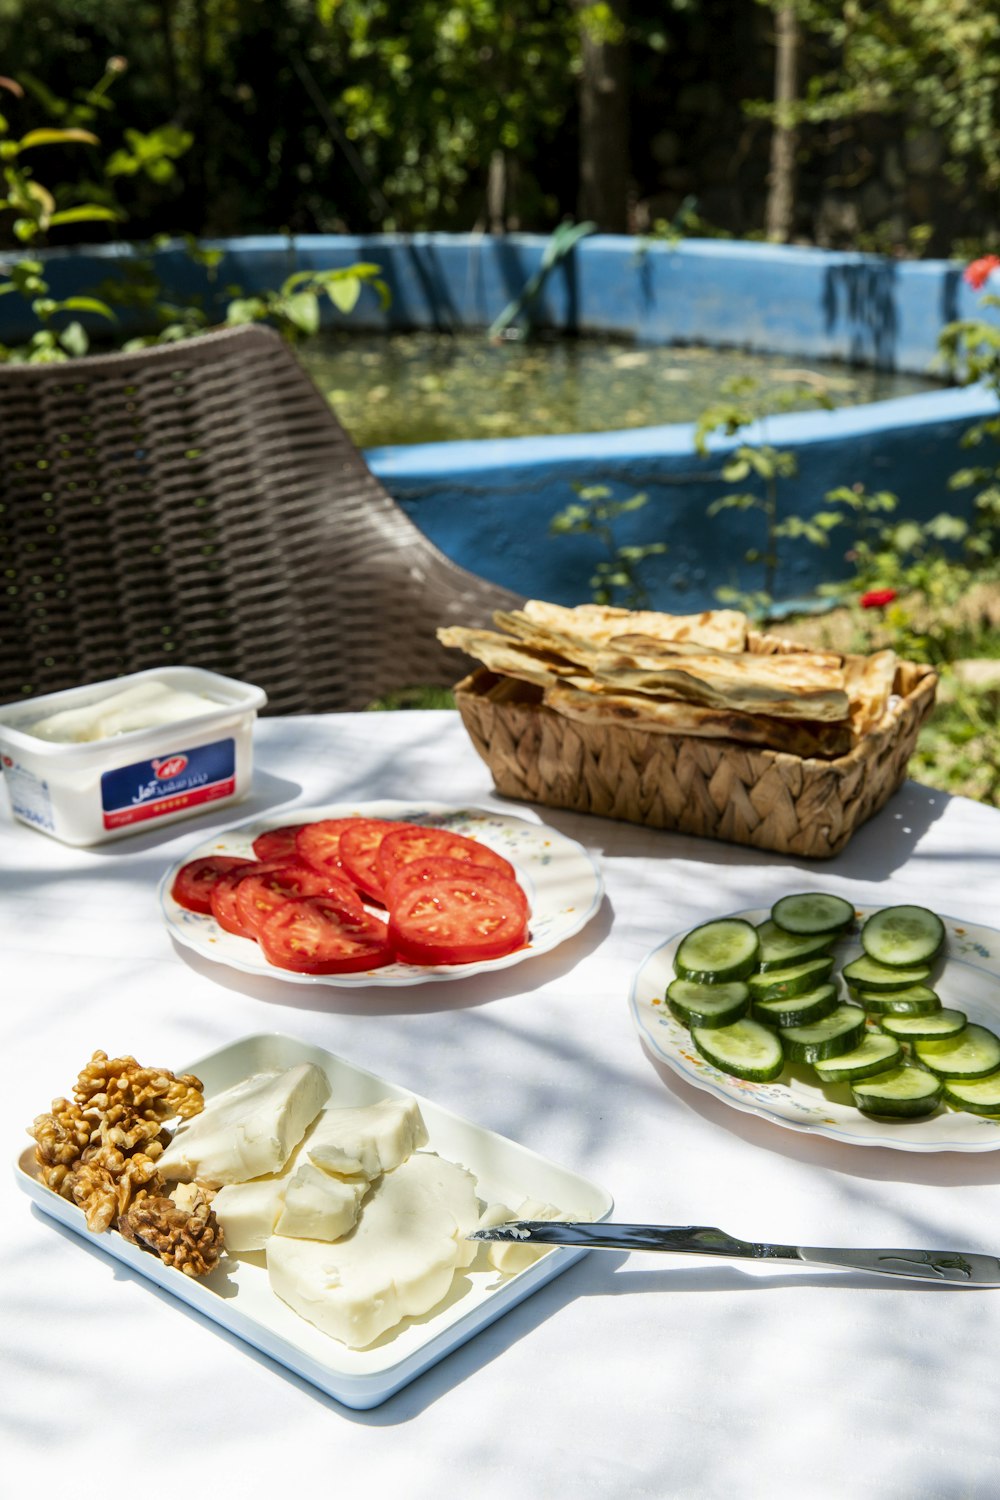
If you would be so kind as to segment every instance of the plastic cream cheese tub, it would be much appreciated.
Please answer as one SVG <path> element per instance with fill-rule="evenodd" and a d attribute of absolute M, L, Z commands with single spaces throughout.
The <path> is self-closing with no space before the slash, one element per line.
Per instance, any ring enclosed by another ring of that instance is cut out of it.
<path fill-rule="evenodd" d="M 15 818 L 68 844 L 87 847 L 191 816 L 213 804 L 240 801 L 251 787 L 253 722 L 267 695 L 259 688 L 197 667 L 165 666 L 102 682 L 0 706 L 0 759 Z"/>

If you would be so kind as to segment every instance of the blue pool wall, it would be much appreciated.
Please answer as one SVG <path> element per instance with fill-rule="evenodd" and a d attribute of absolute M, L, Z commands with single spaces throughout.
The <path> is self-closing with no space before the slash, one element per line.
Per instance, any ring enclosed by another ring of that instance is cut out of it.
<path fill-rule="evenodd" d="M 653 603 L 667 609 L 703 608 L 714 603 L 718 587 L 759 588 L 760 570 L 743 556 L 761 541 L 759 512 L 730 510 L 710 520 L 710 502 L 731 488 L 718 475 L 725 452 L 748 435 L 714 442 L 707 457 L 696 456 L 690 424 L 618 432 L 387 447 L 367 451 L 368 463 L 412 518 L 448 555 L 473 571 L 531 595 L 568 603 L 589 597 L 593 568 L 606 555 L 590 536 L 550 536 L 550 518 L 575 498 L 574 485 L 605 484 L 620 498 L 645 492 L 648 503 L 617 522 L 616 539 L 623 544 L 665 543 L 668 550 L 640 568 Z M 914 374 L 934 375 L 939 331 L 954 318 L 997 316 L 984 310 L 956 262 L 904 262 L 868 255 L 730 241 L 643 242 L 629 237 L 591 236 L 552 270 L 530 311 L 534 325 L 574 333 L 613 335 L 653 344 L 690 343 L 776 353 L 794 361 L 837 360 Z M 212 276 L 180 244 L 160 248 L 152 257 L 168 301 L 201 300 L 212 318 L 221 318 L 234 286 L 248 293 L 279 285 L 293 270 L 342 268 L 360 260 L 378 264 L 392 295 L 386 310 L 368 288 L 349 318 L 326 306 L 325 324 L 360 329 L 486 329 L 538 270 L 547 240 L 540 236 L 266 236 L 216 243 L 224 257 Z M 795 452 L 799 474 L 782 484 L 782 512 L 806 518 L 827 507 L 826 492 L 845 483 L 897 493 L 899 516 L 925 521 L 944 510 L 969 515 L 969 491 L 950 491 L 948 477 L 970 459 L 960 440 L 970 424 L 996 412 L 996 400 L 980 387 L 948 388 L 860 407 L 774 416 L 753 436 Z M 841 527 L 823 550 L 804 543 L 785 545 L 775 592 L 787 604 L 847 575 L 850 532 Z M 53 297 L 91 291 L 108 277 L 122 277 L 135 253 L 128 245 L 49 252 L 45 265 Z M 31 331 L 19 298 L 0 298 L 0 338 L 9 343 Z M 133 314 L 125 329 L 139 332 L 142 316 Z"/>

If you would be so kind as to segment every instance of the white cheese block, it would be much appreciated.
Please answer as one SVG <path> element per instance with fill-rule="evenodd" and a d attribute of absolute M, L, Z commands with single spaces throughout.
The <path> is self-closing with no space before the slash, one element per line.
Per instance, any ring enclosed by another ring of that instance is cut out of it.
<path fill-rule="evenodd" d="M 470 1264 L 478 1247 L 463 1237 L 479 1223 L 479 1208 L 475 1180 L 465 1169 L 429 1153 L 417 1153 L 374 1185 L 348 1238 L 332 1243 L 273 1235 L 266 1246 L 269 1279 L 274 1292 L 301 1316 L 350 1347 L 364 1348 L 404 1318 L 428 1312 L 450 1292 L 456 1268 Z"/>
<path fill-rule="evenodd" d="M 61 710 L 35 723 L 28 731 L 36 737 L 55 742 L 82 743 L 92 742 L 135 730 L 157 727 L 215 711 L 220 707 L 219 702 L 187 691 L 177 690 L 153 679 L 117 691 L 79 708 Z"/>
<path fill-rule="evenodd" d="M 429 1139 L 416 1100 L 387 1098 L 369 1106 L 327 1109 L 316 1123 L 305 1148 L 310 1160 L 327 1172 L 346 1177 L 361 1176 L 370 1180 L 396 1168 Z"/>
<path fill-rule="evenodd" d="M 290 1178 L 286 1173 L 223 1186 L 212 1200 L 213 1211 L 223 1230 L 226 1249 L 234 1254 L 261 1250 L 274 1230 L 283 1205 L 285 1189 Z"/>
<path fill-rule="evenodd" d="M 203 1112 L 181 1125 L 156 1165 L 167 1180 L 202 1180 L 214 1185 L 230 1184 L 280 1172 L 330 1094 L 330 1085 L 323 1071 L 308 1062 L 285 1070 L 274 1070 L 252 1076 L 208 1101 Z"/>
<path fill-rule="evenodd" d="M 479 1222 L 479 1227 L 490 1227 L 515 1221 L 569 1221 L 570 1216 L 555 1206 L 535 1199 L 524 1199 L 515 1213 L 502 1204 L 489 1205 L 484 1211 Z M 512 1275 L 527 1268 L 556 1247 L 510 1242 L 491 1242 L 488 1246 L 487 1257 L 491 1265 L 499 1272 L 506 1275 Z"/>
<path fill-rule="evenodd" d="M 340 1238 L 350 1232 L 357 1220 L 361 1203 L 370 1186 L 368 1179 L 360 1177 L 348 1178 L 338 1177 L 327 1173 L 307 1160 L 286 1181 L 283 1204 L 273 1231 L 284 1236 L 331 1241 Z"/>

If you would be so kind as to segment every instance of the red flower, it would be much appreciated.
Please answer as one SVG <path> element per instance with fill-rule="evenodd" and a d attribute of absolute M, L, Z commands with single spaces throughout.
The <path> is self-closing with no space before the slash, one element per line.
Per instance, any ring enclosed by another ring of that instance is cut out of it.
<path fill-rule="evenodd" d="M 860 606 L 864 609 L 882 608 L 897 599 L 897 591 L 888 588 L 870 591 L 860 596 Z"/>
<path fill-rule="evenodd" d="M 971 262 L 966 268 L 963 274 L 965 281 L 975 290 L 980 290 L 989 278 L 992 272 L 1000 266 L 1000 257 L 990 253 Z"/>

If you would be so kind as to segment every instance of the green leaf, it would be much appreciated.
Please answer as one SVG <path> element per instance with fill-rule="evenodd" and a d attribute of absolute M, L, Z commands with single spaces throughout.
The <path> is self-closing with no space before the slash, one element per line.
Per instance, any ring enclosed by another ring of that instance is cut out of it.
<path fill-rule="evenodd" d="M 50 215 L 48 221 L 50 227 L 56 227 L 61 225 L 93 221 L 118 221 L 122 216 L 115 210 L 97 204 L 84 204 L 72 208 L 56 211 Z"/>
<path fill-rule="evenodd" d="M 99 299 L 87 296 L 75 295 L 62 300 L 57 304 L 55 310 L 62 311 L 68 311 L 89 312 L 95 315 L 104 317 L 112 321 L 117 321 L 117 316 L 110 306 Z"/>
<path fill-rule="evenodd" d="M 362 285 L 361 280 L 354 275 L 343 279 L 331 282 L 326 289 L 330 299 L 339 310 L 345 314 L 351 313 L 356 305 L 360 296 Z"/>
<path fill-rule="evenodd" d="M 59 145 L 74 142 L 93 145 L 99 145 L 99 139 L 91 132 L 78 128 L 59 128 L 45 127 L 31 130 L 16 143 L 19 151 L 30 149 L 46 145 Z"/>
<path fill-rule="evenodd" d="M 320 315 L 318 298 L 311 292 L 301 292 L 283 299 L 279 302 L 279 312 L 300 332 L 307 335 L 313 335 L 318 331 L 320 324 Z"/>
<path fill-rule="evenodd" d="M 72 321 L 59 334 L 59 343 L 71 356 L 82 357 L 88 352 L 89 344 L 89 339 L 83 325 L 76 321 Z"/>

